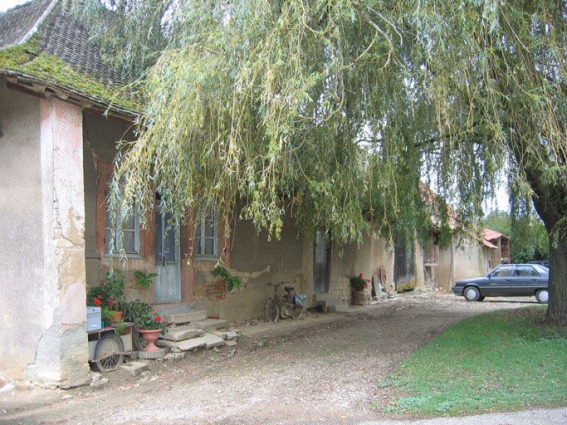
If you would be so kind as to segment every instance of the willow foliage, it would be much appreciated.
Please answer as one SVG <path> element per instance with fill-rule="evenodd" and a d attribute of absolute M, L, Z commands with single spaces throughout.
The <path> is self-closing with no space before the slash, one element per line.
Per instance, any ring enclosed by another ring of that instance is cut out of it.
<path fill-rule="evenodd" d="M 154 208 L 156 191 L 160 193 L 163 208 L 182 221 L 189 210 L 199 214 L 212 208 L 252 219 L 258 229 L 268 229 L 273 237 L 279 237 L 285 213 L 290 211 L 304 229 L 327 228 L 338 241 L 358 240 L 372 218 L 383 234 L 390 235 L 394 227 L 412 229 L 429 226 L 431 202 L 424 202 L 422 179 L 455 206 L 459 219 L 467 222 L 482 214 L 482 200 L 491 193 L 497 172 L 505 166 L 521 196 L 539 196 L 550 191 L 563 196 L 560 217 L 564 222 L 567 200 L 565 69 L 565 1 L 439 0 L 435 1 L 343 0 L 113 0 L 108 3 L 115 11 L 113 25 L 104 30 L 119 29 L 126 47 L 111 43 L 119 63 L 141 82 L 146 107 L 139 123 L 139 141 L 123 145 L 117 160 L 115 179 L 124 183 L 121 198 L 115 197 L 115 206 L 124 218 L 137 206 L 145 217 Z M 86 10 L 92 13 L 109 13 L 92 0 Z M 448 221 L 446 206 L 436 211 Z"/>

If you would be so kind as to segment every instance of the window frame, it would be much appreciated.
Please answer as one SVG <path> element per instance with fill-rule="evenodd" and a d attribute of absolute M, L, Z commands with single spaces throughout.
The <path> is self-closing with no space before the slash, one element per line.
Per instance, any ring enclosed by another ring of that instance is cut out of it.
<path fill-rule="evenodd" d="M 135 211 L 133 219 L 134 219 L 134 228 L 123 228 L 123 232 L 121 240 L 117 238 L 114 240 L 113 253 L 111 256 L 110 251 L 110 241 L 107 241 L 106 235 L 108 230 L 111 235 L 112 229 L 118 236 L 119 228 L 119 216 L 116 217 L 116 221 L 112 226 L 112 223 L 108 223 L 107 217 L 109 217 L 108 213 L 109 209 L 109 196 L 110 179 L 104 179 L 105 184 L 104 197 L 104 231 L 103 242 L 105 255 L 114 257 L 121 256 L 121 252 L 123 247 L 124 237 L 124 231 L 133 232 L 134 234 L 134 252 L 124 252 L 125 256 L 129 258 L 141 258 L 141 252 L 140 221 L 140 216 L 138 211 Z"/>
<path fill-rule="evenodd" d="M 195 244 L 194 242 L 195 250 L 195 257 L 199 259 L 207 259 L 216 260 L 219 254 L 219 214 L 214 210 L 212 213 L 203 214 L 199 221 L 195 226 Z M 205 233 L 207 221 L 212 215 L 213 227 L 213 236 L 206 236 Z M 212 239 L 213 243 L 213 254 L 205 253 L 206 241 L 208 239 Z"/>

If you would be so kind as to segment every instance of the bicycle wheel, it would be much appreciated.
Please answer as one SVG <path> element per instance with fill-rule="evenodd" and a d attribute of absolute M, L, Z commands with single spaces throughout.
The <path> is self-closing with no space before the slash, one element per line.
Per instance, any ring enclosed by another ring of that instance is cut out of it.
<path fill-rule="evenodd" d="M 273 323 L 277 322 L 280 314 L 279 307 L 277 303 L 273 298 L 269 298 L 266 303 L 265 308 L 265 312 L 266 320 Z"/>
<path fill-rule="evenodd" d="M 297 319 L 301 318 L 303 312 L 303 308 L 301 305 L 297 304 L 295 305 L 294 305 L 291 311 L 291 315 L 292 319 Z"/>
<path fill-rule="evenodd" d="M 95 362 L 99 371 L 102 372 L 113 370 L 119 367 L 123 363 L 124 353 L 124 343 L 120 337 L 113 333 L 107 333 L 102 336 L 95 349 Z"/>

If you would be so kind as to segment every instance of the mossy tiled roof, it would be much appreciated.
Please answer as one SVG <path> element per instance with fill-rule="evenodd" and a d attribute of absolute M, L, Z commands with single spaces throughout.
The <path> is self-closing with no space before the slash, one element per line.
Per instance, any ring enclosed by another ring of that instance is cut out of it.
<path fill-rule="evenodd" d="M 102 60 L 98 46 L 90 40 L 88 30 L 70 10 L 70 2 L 66 0 L 34 0 L 0 14 L 0 74 L 15 77 L 24 82 L 32 84 L 45 84 L 76 97 L 84 98 L 99 108 L 109 107 L 113 110 L 129 115 L 134 115 L 141 108 L 133 99 L 129 91 L 124 88 L 126 82 L 116 70 Z"/>

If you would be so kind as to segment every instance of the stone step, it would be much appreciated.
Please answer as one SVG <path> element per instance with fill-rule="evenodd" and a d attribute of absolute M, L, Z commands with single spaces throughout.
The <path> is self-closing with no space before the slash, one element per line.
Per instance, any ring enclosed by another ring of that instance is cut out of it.
<path fill-rule="evenodd" d="M 168 328 L 168 332 L 160 337 L 164 339 L 177 342 L 197 337 L 201 335 L 204 331 L 202 329 L 198 329 L 194 325 L 183 326 Z"/>
<path fill-rule="evenodd" d="M 188 351 L 199 348 L 211 348 L 224 345 L 225 343 L 224 339 L 209 333 L 205 333 L 205 334 L 199 337 L 189 339 L 182 341 L 171 341 L 162 339 L 156 340 L 156 345 L 161 346 L 159 347 L 177 348 L 182 351 Z"/>
<path fill-rule="evenodd" d="M 238 332 L 232 331 L 212 331 L 211 333 L 225 340 L 234 340 L 238 339 L 240 335 Z"/>
<path fill-rule="evenodd" d="M 207 310 L 193 310 L 191 311 L 175 313 L 171 313 L 163 312 L 162 317 L 163 321 L 171 324 L 175 324 L 190 323 L 199 321 L 203 320 L 207 318 Z"/>
<path fill-rule="evenodd" d="M 207 319 L 197 321 L 191 324 L 196 328 L 197 328 L 205 330 L 217 330 L 223 328 L 225 328 L 228 324 L 226 320 L 218 319 L 211 319 L 207 318 Z"/>

